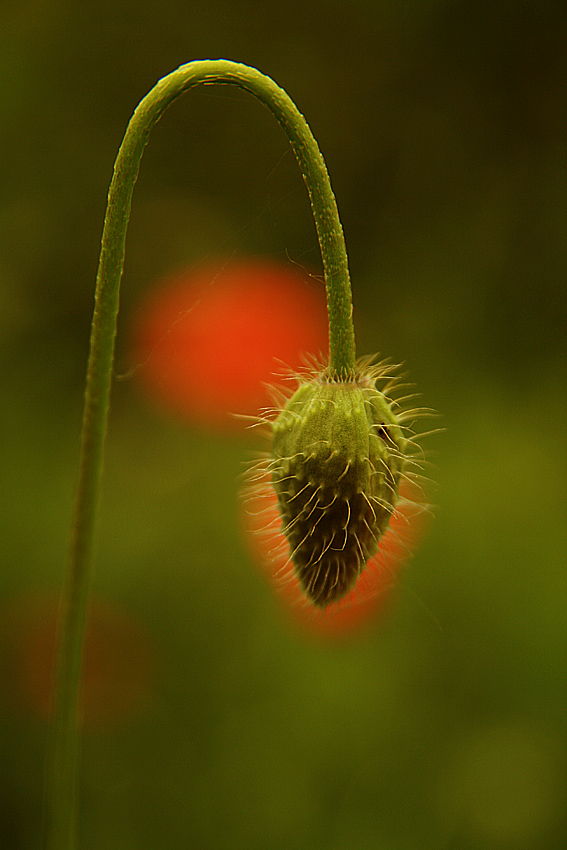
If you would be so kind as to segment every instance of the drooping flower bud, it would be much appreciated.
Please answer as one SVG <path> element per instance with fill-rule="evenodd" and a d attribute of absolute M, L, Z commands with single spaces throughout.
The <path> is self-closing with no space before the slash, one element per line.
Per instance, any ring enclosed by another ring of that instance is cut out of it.
<path fill-rule="evenodd" d="M 374 555 L 387 528 L 398 499 L 399 484 L 404 471 L 407 442 L 391 405 L 376 385 L 376 377 L 385 374 L 382 370 L 364 365 L 346 381 L 324 369 L 302 382 L 272 425 L 273 438 L 270 469 L 273 486 L 276 492 L 294 571 L 304 593 L 315 606 L 323 608 L 341 600 L 355 584 L 369 559 Z"/>

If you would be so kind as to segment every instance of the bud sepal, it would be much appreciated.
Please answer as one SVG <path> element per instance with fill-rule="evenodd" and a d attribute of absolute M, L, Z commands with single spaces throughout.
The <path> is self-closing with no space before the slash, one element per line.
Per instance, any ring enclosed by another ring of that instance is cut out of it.
<path fill-rule="evenodd" d="M 277 496 L 283 532 L 288 542 L 293 570 L 303 593 L 314 606 L 324 608 L 340 601 L 354 586 L 369 560 L 376 552 L 398 503 L 400 482 L 406 474 L 408 446 L 396 407 L 376 385 L 377 379 L 388 377 L 388 364 L 370 365 L 366 360 L 359 363 L 355 372 L 347 378 L 339 377 L 326 367 L 298 377 L 299 385 L 272 422 L 272 449 L 268 469 Z"/>

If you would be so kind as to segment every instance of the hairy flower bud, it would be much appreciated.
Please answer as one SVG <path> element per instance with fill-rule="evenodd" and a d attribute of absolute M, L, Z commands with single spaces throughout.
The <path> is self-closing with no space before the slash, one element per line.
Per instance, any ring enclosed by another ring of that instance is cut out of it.
<path fill-rule="evenodd" d="M 400 480 L 403 474 L 407 441 L 389 402 L 375 384 L 379 369 L 365 366 L 347 380 L 342 380 L 324 369 L 301 384 L 272 424 L 273 439 L 271 461 L 269 467 L 283 522 L 283 531 L 289 542 L 293 569 L 303 591 L 315 606 L 324 607 L 341 600 L 355 584 L 367 562 L 375 553 L 396 506 Z"/>

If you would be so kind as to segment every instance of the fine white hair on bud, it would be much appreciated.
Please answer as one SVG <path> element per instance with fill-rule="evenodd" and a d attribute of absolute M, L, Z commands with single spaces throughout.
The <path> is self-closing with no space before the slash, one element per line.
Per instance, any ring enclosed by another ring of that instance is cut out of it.
<path fill-rule="evenodd" d="M 385 395 L 399 382 L 390 375 L 394 367 L 385 362 L 374 364 L 370 358 L 359 360 L 355 372 L 345 378 L 318 364 L 295 376 L 297 383 L 295 391 L 265 420 L 271 428 L 272 444 L 270 457 L 256 468 L 256 477 L 265 484 L 267 474 L 277 497 L 282 531 L 288 543 L 291 565 L 304 597 L 318 609 L 338 603 L 354 588 L 367 563 L 376 553 L 398 504 L 400 482 L 413 476 L 415 444 L 403 423 L 420 411 L 400 411 L 400 406 Z"/>

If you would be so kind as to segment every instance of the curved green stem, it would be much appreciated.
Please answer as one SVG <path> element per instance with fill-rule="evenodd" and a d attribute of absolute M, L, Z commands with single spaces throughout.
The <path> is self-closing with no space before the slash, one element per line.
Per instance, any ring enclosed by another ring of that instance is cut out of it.
<path fill-rule="evenodd" d="M 119 151 L 109 192 L 98 272 L 87 375 L 79 480 L 72 533 L 69 570 L 63 600 L 54 704 L 53 738 L 48 756 L 48 789 L 46 847 L 50 850 L 69 850 L 74 846 L 75 792 L 78 756 L 77 704 L 95 517 L 98 503 L 113 361 L 120 286 L 131 201 L 142 155 L 151 130 L 170 104 L 191 88 L 201 84 L 223 83 L 235 85 L 250 92 L 267 106 L 286 132 L 300 167 L 309 193 L 324 266 L 329 318 L 330 369 L 345 380 L 354 372 L 355 350 L 350 282 L 343 232 L 324 160 L 305 120 L 287 94 L 268 77 L 248 66 L 224 60 L 202 60 L 184 65 L 158 82 L 135 110 Z"/>

